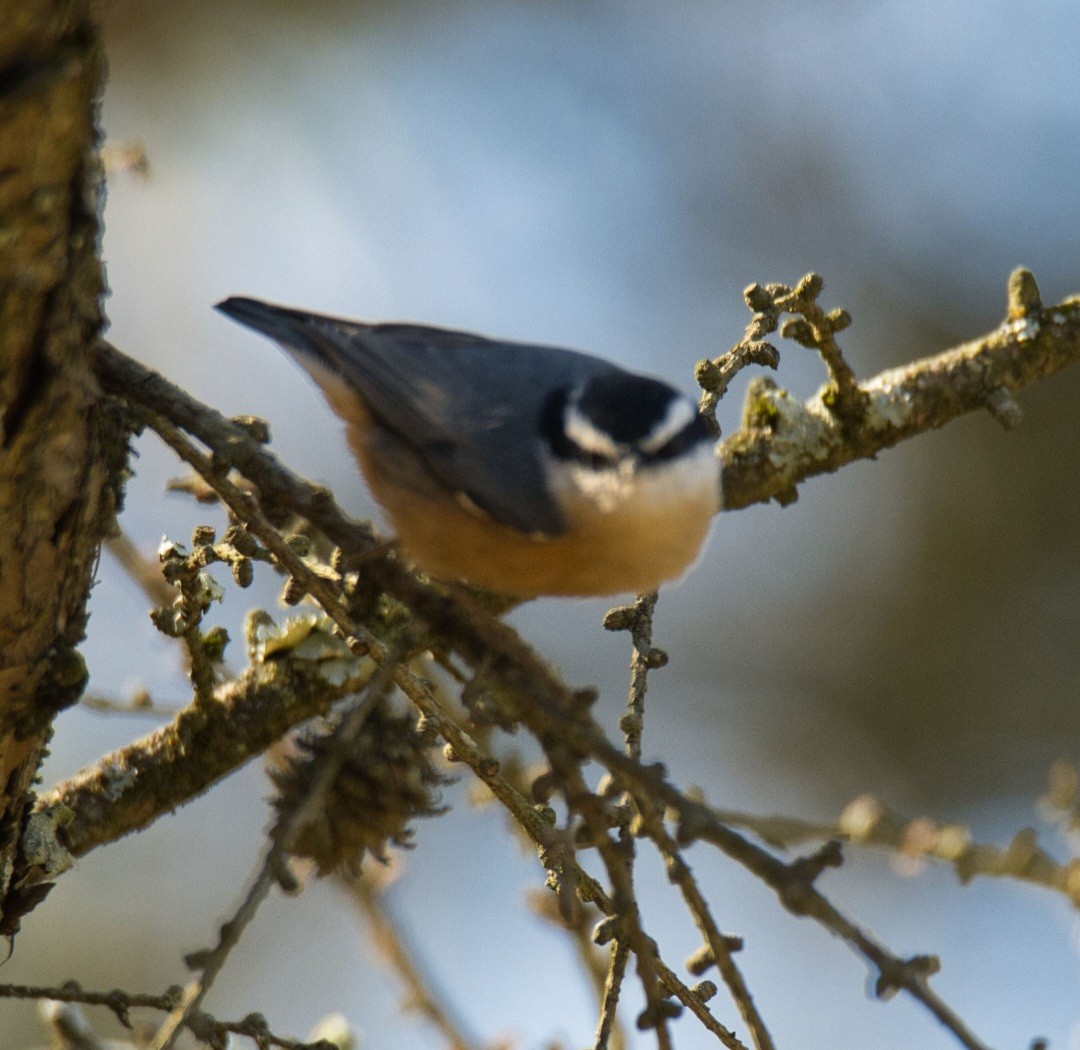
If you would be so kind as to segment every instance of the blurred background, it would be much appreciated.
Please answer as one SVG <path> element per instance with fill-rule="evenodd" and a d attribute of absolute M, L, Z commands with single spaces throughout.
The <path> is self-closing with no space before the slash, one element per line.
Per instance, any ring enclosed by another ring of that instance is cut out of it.
<path fill-rule="evenodd" d="M 362 516 L 376 512 L 356 478 L 336 421 L 284 354 L 210 310 L 226 294 L 248 294 L 351 317 L 408 319 L 587 349 L 693 389 L 692 365 L 737 341 L 748 318 L 740 292 L 750 281 L 793 281 L 811 268 L 825 275 L 824 303 L 855 315 L 841 342 L 860 376 L 931 353 L 998 324 L 1012 267 L 1033 267 L 1047 303 L 1080 291 L 1080 11 L 1073 0 L 1018 5 L 996 0 L 720 4 L 698 0 L 399 2 L 112 1 L 102 5 L 110 72 L 101 118 L 110 141 L 145 145 L 150 176 L 113 175 L 104 219 L 113 341 L 223 411 L 269 418 L 277 454 Z M 1080 751 L 1077 656 L 1080 621 L 1080 372 L 1023 392 L 1024 426 L 1010 434 L 981 414 L 802 487 L 798 504 L 722 515 L 694 573 L 662 595 L 655 630 L 672 663 L 652 677 L 644 752 L 722 806 L 827 819 L 864 791 L 904 812 L 969 823 L 978 839 L 1003 843 L 1030 822 L 1050 764 Z M 27 923 L 2 980 L 155 990 L 185 978 L 181 955 L 211 942 L 259 857 L 269 787 L 254 766 L 147 832 L 85 858 Z M 591 1043 L 596 1009 L 567 942 L 521 905 L 540 868 L 516 848 L 496 810 L 470 810 L 461 785 L 445 794 L 454 812 L 423 824 L 389 900 L 447 994 L 480 1037 L 526 1047 Z M 884 857 L 854 851 L 823 888 L 900 953 L 940 952 L 939 990 L 993 1047 L 1080 1047 L 1080 982 L 1074 914 L 1060 898 L 1018 884 L 982 881 L 963 889 L 940 867 L 901 877 Z M 747 938 L 739 962 L 780 1047 L 952 1047 L 951 1037 L 909 1001 L 873 1002 L 863 963 L 813 925 L 791 919 L 753 879 L 699 848 L 689 855 L 722 928 Z M 339 1010 L 360 1030 L 363 1046 L 434 1047 L 439 1037 L 399 1010 L 400 990 L 366 947 L 364 927 L 332 884 L 316 884 L 297 899 L 271 898 L 228 965 L 207 1005 L 222 1018 L 263 1010 L 275 1031 L 302 1036 L 324 1015 Z M 162 703 L 187 698 L 176 649 L 150 627 L 144 597 L 112 561 L 103 557 L 87 648 L 95 692 L 124 698 L 143 685 Z M 597 683 L 612 728 L 624 701 L 629 641 L 601 630 L 605 602 L 539 601 L 514 613 L 513 622 L 576 683 Z M 220 513 L 162 493 L 179 467 L 151 435 L 142 439 L 122 525 L 149 556 L 164 533 L 185 543 L 195 522 L 221 523 Z M 44 781 L 52 782 L 149 729 L 150 720 L 74 710 L 61 717 Z M 659 864 L 642 862 L 644 921 L 676 967 L 698 941 Z M 278 580 L 266 573 L 249 593 L 232 590 L 217 618 L 238 638 L 244 609 L 254 601 L 277 614 Z M 804 397 L 824 379 L 813 353 L 783 344 L 779 382 Z M 43 1041 L 30 1007 L 1 1005 L 0 1044 L 19 1048 Z M 674 1028 L 680 1048 L 714 1045 L 690 1017 Z M 737 424 L 745 375 L 719 413 L 727 433 Z M 713 1004 L 724 1023 L 737 1023 L 722 994 Z"/>

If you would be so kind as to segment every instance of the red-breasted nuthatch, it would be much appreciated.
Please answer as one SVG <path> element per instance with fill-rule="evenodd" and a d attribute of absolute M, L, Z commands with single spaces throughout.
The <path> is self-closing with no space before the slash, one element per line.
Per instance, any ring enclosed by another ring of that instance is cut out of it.
<path fill-rule="evenodd" d="M 408 324 L 368 324 L 294 310 L 236 296 L 217 304 L 221 312 L 279 342 L 310 373 L 347 427 L 347 439 L 372 493 L 388 514 L 403 552 L 435 577 L 462 580 L 507 594 L 585 596 L 649 590 L 683 572 L 698 554 L 719 504 L 720 472 L 713 435 L 692 400 L 660 380 L 626 371 L 604 360 L 567 349 L 497 341 L 461 332 Z"/>

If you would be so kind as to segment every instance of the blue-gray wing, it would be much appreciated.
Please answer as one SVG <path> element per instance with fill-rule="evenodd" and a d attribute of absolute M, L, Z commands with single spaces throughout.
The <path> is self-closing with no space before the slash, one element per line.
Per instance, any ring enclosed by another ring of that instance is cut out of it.
<path fill-rule="evenodd" d="M 382 468 L 397 471 L 395 480 L 420 490 L 436 490 L 474 505 L 497 522 L 531 535 L 556 536 L 565 531 L 566 521 L 546 484 L 539 418 L 550 395 L 615 366 L 596 358 L 565 349 L 495 341 L 472 334 L 424 326 L 400 324 L 365 324 L 287 309 L 250 299 L 229 298 L 217 307 L 227 315 L 273 338 L 299 358 L 338 375 L 358 394 L 379 429 L 374 445 Z"/>

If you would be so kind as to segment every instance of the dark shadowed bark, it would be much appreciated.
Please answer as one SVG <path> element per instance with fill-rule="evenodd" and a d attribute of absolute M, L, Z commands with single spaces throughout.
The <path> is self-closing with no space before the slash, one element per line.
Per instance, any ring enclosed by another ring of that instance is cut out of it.
<path fill-rule="evenodd" d="M 101 326 L 102 269 L 98 257 L 100 184 L 97 160 L 96 102 L 104 70 L 88 5 L 82 0 L 4 0 L 0 5 L 0 932 L 13 933 L 20 913 L 31 902 L 21 890 L 28 869 L 40 868 L 41 858 L 19 856 L 18 846 L 29 808 L 30 792 L 56 713 L 75 700 L 87 675 L 76 647 L 84 635 L 87 598 L 102 535 L 112 518 L 115 498 L 103 449 L 103 408 L 88 360 Z"/>

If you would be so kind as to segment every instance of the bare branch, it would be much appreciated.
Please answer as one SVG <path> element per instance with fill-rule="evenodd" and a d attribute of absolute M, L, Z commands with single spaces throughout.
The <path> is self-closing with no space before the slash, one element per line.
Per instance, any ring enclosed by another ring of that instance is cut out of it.
<path fill-rule="evenodd" d="M 963 412 L 985 408 L 994 391 L 1017 389 L 1080 361 L 1080 298 L 1043 311 L 1038 322 L 1027 316 L 1012 321 L 980 340 L 906 367 L 884 373 L 860 386 L 866 410 L 859 424 L 846 430 L 823 401 L 824 390 L 803 406 L 766 381 L 756 381 L 749 392 L 743 428 L 720 444 L 725 507 L 729 510 L 772 498 L 791 500 L 800 481 L 876 452 L 916 433 L 939 426 Z M 218 469 L 237 468 L 257 485 L 263 507 L 300 513 L 345 551 L 371 553 L 364 572 L 373 592 L 391 593 L 423 620 L 444 647 L 454 650 L 471 666 L 505 686 L 538 669 L 535 658 L 524 659 L 519 638 L 467 600 L 420 580 L 392 555 L 380 549 L 380 541 L 368 525 L 352 522 L 336 505 L 329 493 L 298 478 L 286 470 L 243 429 L 104 343 L 97 354 L 99 374 L 107 388 L 183 426 L 211 449 Z"/>
<path fill-rule="evenodd" d="M 733 956 L 734 951 L 742 947 L 741 939 L 722 935 L 713 918 L 707 902 L 677 844 L 664 827 L 661 816 L 652 805 L 640 811 L 643 832 L 653 841 L 664 858 L 669 879 L 678 887 L 704 941 L 702 948 L 688 963 L 688 968 L 698 977 L 712 965 L 716 965 L 750 1033 L 756 1050 L 774 1050 L 775 1045 Z"/>
<path fill-rule="evenodd" d="M 106 1007 L 112 1012 L 121 1025 L 130 1030 L 133 1026 L 130 1014 L 134 1009 L 173 1010 L 182 994 L 180 986 L 173 986 L 163 994 L 131 993 L 118 989 L 106 992 L 85 990 L 76 982 L 70 981 L 56 987 L 7 984 L 0 984 L 0 999 L 26 999 Z M 276 1047 L 280 1050 L 338 1050 L 333 1045 L 324 1041 L 309 1043 L 277 1036 L 271 1032 L 264 1018 L 259 1014 L 253 1013 L 236 1022 L 220 1021 L 201 1010 L 188 1017 L 187 1027 L 198 1038 L 213 1045 L 224 1045 L 231 1033 L 247 1037 L 264 1046 Z"/>
<path fill-rule="evenodd" d="M 657 599 L 656 592 L 638 596 L 634 605 L 611 609 L 605 618 L 604 625 L 608 630 L 630 630 L 633 640 L 627 710 L 620 722 L 627 754 L 634 759 L 640 759 L 648 668 L 653 665 L 651 643 L 652 617 Z M 616 932 L 613 939 L 594 1044 L 596 1050 L 607 1050 L 615 1025 L 622 984 L 631 949 L 630 940 Z M 625 863 L 628 897 L 633 898 L 632 872 L 635 847 L 628 821 L 624 819 L 619 826 L 619 839 Z M 656 665 L 663 664 L 658 655 Z"/>
<path fill-rule="evenodd" d="M 630 948 L 625 939 L 617 939 L 612 942 L 607 972 L 602 991 L 601 1006 L 594 1043 L 595 1050 L 607 1050 L 614 1042 L 613 1038 L 618 1029 L 618 1005 L 627 964 L 630 956 Z"/>
<path fill-rule="evenodd" d="M 695 368 L 695 377 L 703 392 L 700 404 L 701 413 L 719 434 L 719 427 L 716 421 L 716 409 L 736 375 L 745 368 L 755 364 L 775 370 L 779 364 L 779 351 L 764 338 L 778 328 L 779 313 L 770 300 L 759 302 L 756 293 L 758 286 L 754 285 L 746 289 L 743 296 L 753 315 L 744 332 L 743 338 L 729 350 L 716 359 L 699 361 Z"/>
<path fill-rule="evenodd" d="M 704 804 L 693 801 L 668 782 L 660 769 L 636 764 L 600 735 L 544 710 L 537 719 L 548 730 L 557 720 L 568 744 L 588 751 L 614 773 L 616 779 L 640 801 L 664 803 L 680 818 L 679 840 L 687 844 L 696 840 L 709 842 L 753 873 L 774 890 L 784 907 L 796 915 L 811 918 L 849 944 L 878 969 L 878 992 L 883 999 L 902 988 L 925 1006 L 969 1050 L 986 1050 L 986 1046 L 930 986 L 927 979 L 934 970 L 925 956 L 905 960 L 895 955 L 840 911 L 814 885 L 814 880 L 826 864 L 839 858 L 825 854 L 811 863 L 786 864 L 722 824 Z"/>
<path fill-rule="evenodd" d="M 627 711 L 619 723 L 624 735 L 627 756 L 640 760 L 648 670 L 665 666 L 668 658 L 665 652 L 652 646 L 652 631 L 653 617 L 658 597 L 656 592 L 637 596 L 633 605 L 613 608 L 604 617 L 604 626 L 608 631 L 627 630 L 631 633 L 633 643 Z"/>
<path fill-rule="evenodd" d="M 712 812 L 721 823 L 749 831 L 771 845 L 787 848 L 807 842 L 837 839 L 855 846 L 876 847 L 905 858 L 935 860 L 952 866 L 963 884 L 977 877 L 1007 878 L 1036 885 L 1065 895 L 1075 907 L 1080 907 L 1080 860 L 1057 861 L 1039 845 L 1038 835 L 1032 828 L 1019 829 L 1006 847 L 975 842 L 968 827 L 954 823 L 941 824 L 926 817 L 910 819 L 895 812 L 873 797 L 865 794 L 849 803 L 836 823 L 814 822 L 784 815 L 756 816 L 737 811 L 713 808 Z"/>
<path fill-rule="evenodd" d="M 669 879 L 679 887 L 703 938 L 708 955 L 707 964 L 690 968 L 698 977 L 713 964 L 717 965 L 750 1031 L 757 1050 L 774 1050 L 774 1045 L 762 1018 L 732 957 L 732 939 L 724 937 L 718 929 L 689 867 L 681 855 L 677 844 L 664 827 L 662 813 L 651 803 L 640 797 L 627 796 L 626 801 L 635 808 L 634 821 L 620 829 L 625 836 L 644 835 L 651 839 L 665 860 Z M 604 625 L 608 630 L 625 629 L 632 632 L 633 644 L 628 709 L 620 724 L 625 734 L 627 757 L 641 761 L 641 738 L 648 670 L 667 665 L 667 653 L 652 646 L 652 630 L 657 594 L 638 596 L 634 605 L 612 609 L 605 618 Z"/>
<path fill-rule="evenodd" d="M 591 906 L 580 906 L 574 914 L 568 916 L 559 908 L 558 899 L 550 892 L 536 888 L 527 891 L 527 898 L 530 908 L 537 916 L 569 934 L 583 969 L 595 991 L 602 1014 L 608 1013 L 610 1020 L 606 1037 L 609 1050 L 625 1050 L 626 1044 L 625 1034 L 613 1008 L 606 1008 L 605 1001 L 612 952 L 603 953 L 593 941 L 592 932 L 596 922 L 596 913 Z"/>
<path fill-rule="evenodd" d="M 411 946 L 386 906 L 383 894 L 369 874 L 361 872 L 351 876 L 339 871 L 338 879 L 368 923 L 376 949 L 399 976 L 407 989 L 406 1009 L 418 1012 L 429 1021 L 442 1036 L 449 1050 L 481 1050 L 483 1043 L 467 1031 L 465 1025 L 455 1017 L 455 1013 L 438 995 L 430 978 L 424 973 L 415 948 Z"/>
<path fill-rule="evenodd" d="M 107 542 L 106 546 L 109 552 L 128 575 L 140 588 L 153 606 L 162 606 L 171 604 L 177 597 L 177 590 L 162 577 L 160 564 L 143 556 L 136 546 L 123 531 L 118 531 Z"/>

